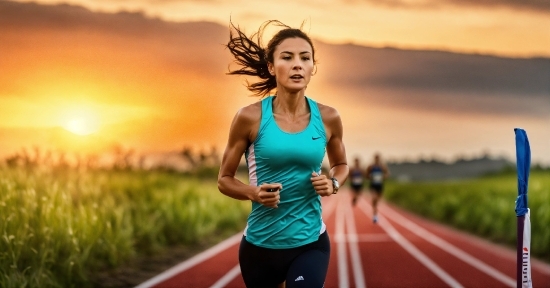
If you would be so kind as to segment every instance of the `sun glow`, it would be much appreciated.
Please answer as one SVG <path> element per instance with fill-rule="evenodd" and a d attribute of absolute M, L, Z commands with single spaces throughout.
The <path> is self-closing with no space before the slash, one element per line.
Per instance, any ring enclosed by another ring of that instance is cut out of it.
<path fill-rule="evenodd" d="M 68 131 L 75 134 L 84 136 L 97 132 L 99 129 L 99 120 L 96 113 L 88 107 L 87 108 L 75 109 L 70 109 L 71 112 L 66 113 L 64 118 L 62 121 L 62 127 Z"/>
<path fill-rule="evenodd" d="M 64 126 L 65 129 L 75 134 L 80 135 L 88 135 L 93 133 L 97 131 L 99 127 L 98 127 L 97 123 L 93 123 L 91 120 L 84 117 L 79 117 L 81 118 L 74 118 L 68 121 Z"/>

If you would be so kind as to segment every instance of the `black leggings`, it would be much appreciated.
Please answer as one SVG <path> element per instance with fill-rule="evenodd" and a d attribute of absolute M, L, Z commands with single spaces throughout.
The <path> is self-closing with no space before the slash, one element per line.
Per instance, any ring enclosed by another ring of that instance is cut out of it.
<path fill-rule="evenodd" d="M 317 241 L 303 246 L 287 249 L 272 249 L 259 247 L 248 242 L 244 236 L 241 242 L 239 252 L 239 259 L 243 280 L 248 288 L 269 287 L 277 287 L 277 285 L 286 281 L 286 288 L 299 287 L 323 287 L 328 268 L 330 253 L 330 242 L 326 230 Z"/>

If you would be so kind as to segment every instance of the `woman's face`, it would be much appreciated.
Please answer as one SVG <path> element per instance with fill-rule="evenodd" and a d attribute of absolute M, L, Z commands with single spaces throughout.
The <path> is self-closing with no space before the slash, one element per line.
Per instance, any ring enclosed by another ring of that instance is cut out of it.
<path fill-rule="evenodd" d="M 302 38 L 297 37 L 295 38 L 288 38 L 282 41 L 275 49 L 273 57 L 273 63 L 269 63 L 269 67 L 270 73 L 276 77 L 278 89 L 282 88 L 290 92 L 297 92 L 306 88 L 312 75 L 314 67 L 312 48 L 310 44 Z"/>

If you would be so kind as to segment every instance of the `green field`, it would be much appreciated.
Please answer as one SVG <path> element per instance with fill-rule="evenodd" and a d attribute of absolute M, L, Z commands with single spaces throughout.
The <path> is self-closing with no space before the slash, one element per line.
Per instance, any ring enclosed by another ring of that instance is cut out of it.
<path fill-rule="evenodd" d="M 81 287 L 90 286 L 89 278 L 96 271 L 115 268 L 138 256 L 151 254 L 173 245 L 192 245 L 208 239 L 221 239 L 233 234 L 243 228 L 250 207 L 248 202 L 234 200 L 218 192 L 215 180 L 199 180 L 173 173 L 156 171 L 132 171 L 100 170 L 78 171 L 66 169 L 24 168 L 2 168 L 0 170 L 0 279 L 0 287 Z"/>
<path fill-rule="evenodd" d="M 45 168 L 12 168 L 0 167 L 0 250 L 0 287 L 91 287 L 90 278 L 96 272 L 123 266 L 132 259 L 149 255 L 175 245 L 194 245 L 207 240 L 212 243 L 235 233 L 244 227 L 250 204 L 246 201 L 238 201 L 222 195 L 218 190 L 212 177 L 200 179 L 175 173 L 157 171 L 49 169 Z M 501 174 L 472 180 L 452 182 L 404 183 L 389 182 L 385 194 L 386 199 L 409 210 L 509 246 L 515 246 L 516 219 L 514 210 L 517 187 L 515 174 Z M 550 262 L 550 187 L 550 172 L 536 171 L 531 174 L 529 185 L 529 205 L 532 215 L 532 251 L 534 256 Z"/>
<path fill-rule="evenodd" d="M 496 242 L 515 247 L 517 239 L 516 234 L 517 219 L 515 213 L 515 200 L 517 196 L 517 176 L 513 173 L 503 173 L 470 180 L 437 182 L 405 183 L 389 182 L 387 188 L 386 199 L 408 210 L 478 235 Z M 531 247 L 532 255 L 550 263 L 550 190 L 550 171 L 538 171 L 532 171 L 529 180 L 528 203 L 531 213 L 532 239 Z"/>

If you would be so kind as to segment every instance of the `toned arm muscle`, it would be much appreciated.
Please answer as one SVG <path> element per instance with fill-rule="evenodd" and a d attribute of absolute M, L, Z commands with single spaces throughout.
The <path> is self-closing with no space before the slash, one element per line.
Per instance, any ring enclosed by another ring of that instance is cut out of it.
<path fill-rule="evenodd" d="M 320 104 L 319 106 L 325 126 L 326 134 L 327 132 L 328 141 L 326 149 L 330 167 L 329 177 L 335 177 L 341 185 L 346 181 L 349 171 L 343 138 L 343 125 L 339 114 L 336 109 L 326 106 Z"/>
<path fill-rule="evenodd" d="M 254 187 L 252 187 L 243 183 L 236 178 L 235 177 L 238 166 L 245 151 L 250 142 L 251 133 L 252 129 L 255 125 L 254 109 L 249 106 L 239 110 L 232 122 L 227 145 L 225 150 L 223 156 L 218 177 L 218 189 L 224 194 L 230 197 L 241 200 L 253 200 Z"/>
<path fill-rule="evenodd" d="M 242 156 L 250 143 L 254 141 L 257 135 L 261 114 L 261 107 L 256 103 L 241 109 L 234 118 L 230 130 L 228 142 L 225 150 L 223 156 L 218 177 L 218 188 L 220 192 L 230 197 L 241 200 L 251 200 L 268 207 L 277 208 L 280 198 L 281 183 L 277 183 L 263 184 L 256 187 L 245 184 L 235 177 Z M 278 190 L 274 192 L 267 190 Z"/>

